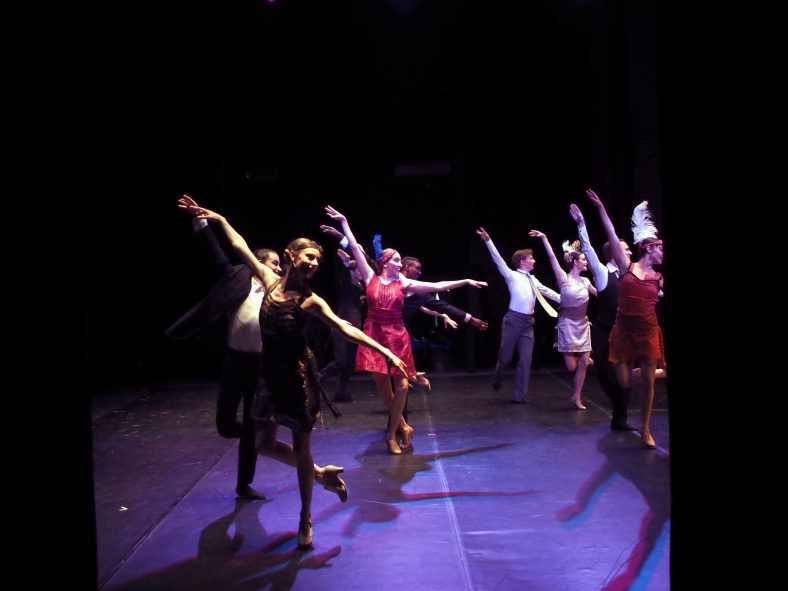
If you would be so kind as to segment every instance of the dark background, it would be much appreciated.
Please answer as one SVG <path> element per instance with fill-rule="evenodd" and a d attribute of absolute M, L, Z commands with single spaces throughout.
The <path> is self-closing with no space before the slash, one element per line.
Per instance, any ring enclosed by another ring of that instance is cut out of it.
<path fill-rule="evenodd" d="M 186 215 L 175 207 L 183 192 L 225 215 L 252 244 L 281 248 L 301 234 L 319 239 L 331 254 L 333 244 L 318 232 L 328 202 L 347 214 L 359 239 L 368 244 L 373 232 L 382 232 L 384 243 L 423 260 L 426 281 L 471 276 L 492 283 L 475 301 L 464 288 L 451 297 L 490 322 L 490 332 L 473 336 L 479 368 L 493 365 L 507 292 L 474 228 L 485 226 L 505 259 L 517 248 L 534 247 L 539 279 L 554 285 L 542 246 L 526 236 L 531 227 L 546 231 L 554 247 L 575 235 L 567 205 L 575 200 L 584 209 L 595 245 L 604 241 L 599 222 L 582 192 L 592 186 L 603 198 L 620 234 L 631 240 L 627 221 L 635 204 L 647 198 L 666 243 L 665 333 L 670 372 L 671 463 L 674 473 L 672 549 L 676 565 L 691 554 L 717 520 L 706 495 L 718 473 L 706 450 L 693 447 L 694 426 L 708 422 L 707 407 L 686 391 L 695 371 L 707 378 L 715 369 L 706 335 L 717 318 L 691 309 L 698 283 L 692 211 L 715 204 L 701 182 L 690 180 L 709 141 L 701 124 L 705 96 L 696 92 L 714 59 L 699 35 L 704 18 L 657 2 L 532 0 L 497 2 L 481 0 L 388 0 L 308 1 L 227 0 L 222 1 L 60 6 L 41 20 L 41 36 L 51 38 L 41 71 L 46 87 L 38 98 L 47 101 L 32 129 L 52 189 L 58 200 L 53 213 L 47 212 L 60 291 L 56 305 L 57 362 L 52 373 L 59 387 L 53 414 L 69 513 L 53 541 L 77 553 L 64 575 L 92 583 L 92 498 L 89 399 L 112 387 L 214 372 L 217 357 L 196 348 L 166 343 L 161 334 L 207 287 Z M 436 176 L 400 176 L 397 170 L 439 164 L 450 173 Z M 325 265 L 313 285 L 318 293 L 331 295 L 333 265 Z M 461 356 L 451 361 L 466 369 L 469 361 Z"/>
<path fill-rule="evenodd" d="M 547 285 L 555 285 L 542 245 L 526 236 L 531 227 L 546 231 L 555 248 L 576 234 L 567 206 L 574 200 L 584 207 L 595 244 L 604 242 L 601 227 L 583 192 L 593 186 L 606 202 L 621 234 L 629 240 L 628 217 L 637 202 L 649 199 L 659 228 L 664 228 L 661 196 L 656 3 L 553 1 L 507 2 L 393 0 L 334 2 L 231 0 L 127 14 L 96 34 L 109 52 L 99 56 L 93 47 L 87 57 L 105 62 L 90 73 L 92 92 L 81 106 L 86 125 L 75 130 L 85 142 L 84 182 L 93 189 L 84 203 L 90 376 L 95 388 L 215 368 L 217 357 L 190 346 L 164 342 L 162 332 L 205 291 L 205 274 L 186 215 L 175 207 L 183 192 L 225 215 L 251 244 L 278 249 L 297 236 L 317 237 L 325 246 L 329 263 L 336 243 L 319 232 L 329 202 L 347 215 L 359 239 L 369 246 L 372 233 L 382 232 L 385 245 L 422 258 L 426 281 L 472 276 L 492 283 L 482 294 L 458 289 L 448 297 L 491 323 L 490 333 L 474 335 L 475 365 L 486 368 L 494 363 L 501 318 L 509 301 L 506 289 L 474 229 L 486 227 L 506 260 L 516 248 L 534 247 L 538 275 Z M 327 264 L 314 282 L 315 290 L 331 299 L 333 265 Z M 462 331 L 452 335 L 455 367 L 474 369 L 459 352 Z M 449 172 L 433 176 L 418 172 L 436 164 Z M 553 355 L 551 333 L 540 347 L 544 357 Z"/>

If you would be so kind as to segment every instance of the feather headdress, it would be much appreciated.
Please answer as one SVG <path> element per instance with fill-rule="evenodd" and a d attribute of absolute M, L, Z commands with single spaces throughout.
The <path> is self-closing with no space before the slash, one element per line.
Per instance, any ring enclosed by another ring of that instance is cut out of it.
<path fill-rule="evenodd" d="M 647 239 L 657 240 L 657 229 L 652 220 L 650 212 L 648 208 L 648 202 L 644 200 L 634 209 L 631 220 L 631 225 L 633 233 L 633 239 L 635 244 L 639 244 Z"/>
<path fill-rule="evenodd" d="M 572 263 L 572 253 L 581 253 L 581 244 L 579 240 L 575 240 L 571 245 L 566 239 L 562 244 L 562 249 L 564 253 L 564 260 L 568 263 Z"/>
<path fill-rule="evenodd" d="M 373 235 L 373 247 L 375 255 L 375 260 L 379 260 L 383 252 L 382 239 L 382 234 L 378 233 Z"/>

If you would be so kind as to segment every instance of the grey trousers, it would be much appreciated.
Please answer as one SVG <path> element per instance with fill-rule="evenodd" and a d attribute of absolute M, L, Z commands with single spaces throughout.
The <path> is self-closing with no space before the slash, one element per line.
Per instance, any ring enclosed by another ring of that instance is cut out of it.
<path fill-rule="evenodd" d="M 501 385 L 503 378 L 504 370 L 512 361 L 516 346 L 518 353 L 518 361 L 516 369 L 514 389 L 512 399 L 516 401 L 523 401 L 528 390 L 534 341 L 534 320 L 532 315 L 517 312 L 509 309 L 503 319 L 501 341 L 494 377 L 494 384 Z"/>

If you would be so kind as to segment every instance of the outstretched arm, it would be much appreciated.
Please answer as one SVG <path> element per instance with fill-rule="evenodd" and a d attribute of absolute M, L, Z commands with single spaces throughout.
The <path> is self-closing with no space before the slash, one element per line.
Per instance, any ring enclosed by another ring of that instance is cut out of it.
<path fill-rule="evenodd" d="M 219 243 L 207 220 L 196 218 L 196 212 L 199 208 L 197 201 L 185 194 L 178 200 L 178 207 L 186 211 L 192 215 L 192 223 L 194 231 L 200 239 L 199 243 L 203 250 L 206 260 L 210 262 L 212 266 L 212 270 L 216 278 L 232 272 L 233 265 L 224 250 Z"/>
<path fill-rule="evenodd" d="M 593 190 L 589 189 L 585 192 L 598 211 L 604 227 L 606 231 L 611 250 L 615 261 L 619 268 L 622 274 L 629 268 L 630 260 L 629 256 L 625 252 L 618 236 L 601 200 Z"/>
<path fill-rule="evenodd" d="M 329 205 L 324 208 L 328 216 L 342 224 L 344 236 L 348 239 L 348 245 L 352 251 L 365 284 L 369 283 L 375 273 L 367 261 L 363 252 L 356 240 L 350 228 L 347 218 L 333 207 Z"/>
<path fill-rule="evenodd" d="M 331 328 L 337 330 L 348 340 L 359 345 L 365 346 L 378 352 L 384 356 L 392 365 L 396 367 L 405 375 L 405 364 L 395 355 L 390 350 L 371 338 L 351 324 L 343 320 L 336 315 L 322 298 L 316 294 L 312 293 L 304 302 L 302 306 L 304 310 L 319 318 Z"/>
<path fill-rule="evenodd" d="M 608 279 L 608 272 L 607 268 L 599 259 L 595 251 L 591 245 L 590 240 L 585 223 L 584 217 L 579 207 L 574 203 L 570 205 L 570 214 L 577 224 L 578 228 L 578 233 L 581 243 L 581 250 L 586 256 L 594 278 L 596 290 L 602 291 L 607 287 Z"/>
<path fill-rule="evenodd" d="M 544 233 L 537 230 L 531 230 L 528 236 L 541 238 L 543 244 L 547 253 L 557 282 L 559 286 L 566 281 L 566 274 L 561 267 L 547 237 Z"/>
<path fill-rule="evenodd" d="M 406 291 L 414 293 L 429 293 L 445 291 L 459 287 L 466 286 L 470 286 L 478 288 L 487 287 L 487 282 L 479 281 L 471 279 L 461 279 L 463 280 L 432 282 L 425 282 L 414 280 L 407 282 L 405 286 Z"/>

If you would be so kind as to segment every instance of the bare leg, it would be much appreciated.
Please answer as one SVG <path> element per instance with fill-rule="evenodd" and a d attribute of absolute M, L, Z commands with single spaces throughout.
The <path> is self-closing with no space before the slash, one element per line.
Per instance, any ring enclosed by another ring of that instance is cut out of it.
<path fill-rule="evenodd" d="M 572 400 L 577 409 L 586 410 L 586 408 L 582 401 L 582 390 L 585 379 L 590 356 L 590 352 L 584 352 L 579 354 L 579 357 L 572 357 L 575 361 L 576 367 L 574 375 L 574 388 Z M 568 356 L 572 354 L 564 354 Z"/>
<path fill-rule="evenodd" d="M 409 429 L 409 427 L 402 417 L 402 411 L 404 407 L 408 387 L 407 380 L 404 376 L 394 378 L 394 389 L 392 389 L 392 378 L 385 374 L 373 373 L 372 375 L 385 404 L 387 399 L 391 401 L 386 406 L 390 417 L 388 430 L 386 435 L 386 439 L 389 450 L 393 454 L 400 454 L 401 450 L 396 441 L 396 431 L 399 426 L 404 430 Z"/>
<path fill-rule="evenodd" d="M 639 367 L 633 369 L 632 371 L 631 384 L 639 384 L 641 381 L 641 370 Z M 666 378 L 666 370 L 661 368 L 655 369 L 655 379 L 662 379 Z"/>
<path fill-rule="evenodd" d="M 292 446 L 282 441 L 276 439 L 278 426 L 275 422 L 256 420 L 256 448 L 259 455 L 271 458 L 296 468 L 300 474 L 301 466 L 297 450 Z M 322 468 L 313 463 L 310 458 L 312 479 L 325 486 L 329 484 L 328 489 L 342 496 L 341 492 L 335 489 L 340 487 L 341 478 L 338 483 L 336 478 L 330 475 L 326 477 L 327 472 L 341 473 L 344 469 L 329 465 Z M 295 446 L 297 433 L 292 433 Z M 307 450 L 310 447 L 307 441 Z M 308 455 L 311 459 L 311 450 Z M 346 499 L 346 490 L 344 495 Z"/>
<path fill-rule="evenodd" d="M 372 373 L 373 380 L 376 385 L 382 401 L 386 410 L 390 412 L 392 403 L 395 397 L 389 376 L 384 374 Z"/>
<path fill-rule="evenodd" d="M 655 442 L 650 432 L 650 419 L 653 405 L 654 393 L 654 385 L 656 365 L 643 363 L 641 366 L 641 414 L 643 426 L 642 437 L 644 443 L 647 447 L 652 448 L 656 446 Z"/>
<path fill-rule="evenodd" d="M 390 412 L 390 424 L 387 436 L 389 441 L 396 438 L 396 432 L 399 425 L 402 429 L 403 433 L 404 447 L 410 447 L 410 436 L 413 430 L 407 424 L 402 417 L 402 413 L 407 399 L 409 386 L 407 378 L 403 376 L 393 377 L 395 395 Z"/>
<path fill-rule="evenodd" d="M 395 396 L 392 381 L 397 379 L 384 374 L 372 373 L 373 379 L 377 386 L 385 407 L 389 414 L 389 428 L 391 425 L 391 409 Z M 407 422 L 405 418 L 400 413 L 400 421 L 397 427 L 397 431 L 402 433 L 403 443 L 403 447 L 410 447 L 410 438 L 412 437 L 414 430 Z M 391 453 L 396 454 L 397 452 L 390 448 Z M 389 438 L 387 433 L 386 438 L 388 444 Z M 407 402 L 407 390 L 405 399 Z"/>

